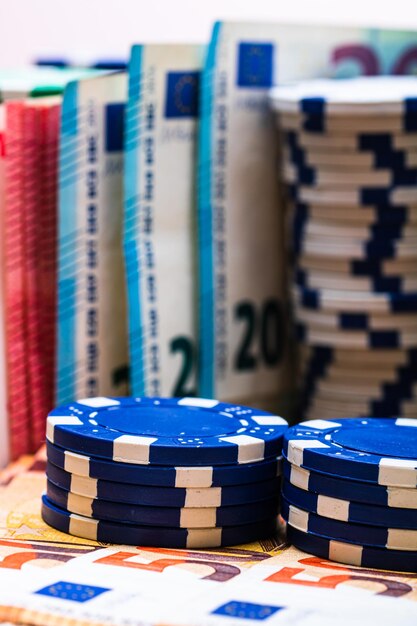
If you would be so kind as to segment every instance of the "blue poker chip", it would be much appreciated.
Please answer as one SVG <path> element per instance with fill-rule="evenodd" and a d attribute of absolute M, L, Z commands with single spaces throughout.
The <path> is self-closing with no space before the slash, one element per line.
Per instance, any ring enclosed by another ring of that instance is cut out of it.
<path fill-rule="evenodd" d="M 341 498 L 336 498 L 299 489 L 288 481 L 283 481 L 282 493 L 288 503 L 300 509 L 325 517 L 340 521 L 388 528 L 409 529 L 417 531 L 417 510 L 392 508 L 348 501 Z"/>
<path fill-rule="evenodd" d="M 289 424 L 282 418 L 257 409 L 200 398 L 121 398 L 99 397 L 80 400 L 55 409 L 48 414 L 46 437 L 50 442 L 77 453 L 110 459 L 119 462 L 145 465 L 152 464 L 177 466 L 181 465 L 244 464 L 280 456 L 282 437 Z"/>
<path fill-rule="evenodd" d="M 47 480 L 46 495 L 53 504 L 70 512 L 95 519 L 143 525 L 179 528 L 207 528 L 223 526 L 237 526 L 250 523 L 259 522 L 278 516 L 279 496 L 269 500 L 233 506 L 206 508 L 202 507 L 194 508 L 152 507 L 113 502 L 85 497 L 62 489 Z"/>
<path fill-rule="evenodd" d="M 374 330 L 343 329 L 328 329 L 325 327 L 301 322 L 297 322 L 295 326 L 296 328 L 296 334 L 299 340 L 309 345 L 328 345 L 343 348 L 349 347 L 359 349 L 387 350 L 414 347 L 417 345 L 417 333 L 394 329 Z"/>
<path fill-rule="evenodd" d="M 385 213 L 381 209 L 375 212 L 375 220 L 372 224 L 360 227 L 360 231 L 366 234 L 366 239 L 379 241 L 378 240 L 386 241 L 391 240 L 402 239 L 407 236 L 407 230 L 408 224 L 404 217 L 404 212 L 396 208 L 389 208 Z M 318 223 L 316 227 L 318 233 L 319 222 L 328 221 L 315 217 L 314 212 L 310 211 L 308 204 L 303 203 L 299 203 L 294 206 L 291 223 L 293 232 L 296 234 L 297 240 L 304 236 L 310 224 Z M 340 231 L 344 228 L 346 223 L 342 222 L 343 226 L 336 222 L 331 225 Z M 374 264 L 382 265 L 380 261 L 374 261 Z M 323 237 L 329 237 L 330 235 L 324 233 Z M 346 235 L 347 240 L 352 235 Z M 340 214 L 344 217 L 344 211 Z M 389 216 L 390 222 L 386 216 L 385 215 Z"/>
<path fill-rule="evenodd" d="M 371 312 L 375 309 L 385 313 L 398 313 L 417 312 L 417 293 L 409 293 L 405 294 L 395 293 L 380 293 L 376 294 L 370 293 L 366 297 L 362 296 L 355 298 L 356 292 L 349 293 L 343 292 L 344 296 L 339 292 L 327 290 L 311 289 L 296 287 L 296 292 L 297 300 L 303 307 L 315 310 L 325 309 L 335 307 L 340 303 L 340 309 L 348 302 L 350 310 L 366 311 Z"/>
<path fill-rule="evenodd" d="M 282 495 L 281 506 L 281 514 L 284 520 L 292 527 L 303 532 L 311 532 L 318 535 L 334 538 L 339 541 L 353 542 L 366 546 L 417 552 L 417 530 L 394 528 L 386 528 L 378 526 L 345 522 L 318 515 L 293 505 Z"/>
<path fill-rule="evenodd" d="M 376 116 L 384 118 L 385 116 L 394 117 L 409 114 L 415 117 L 417 108 L 417 86 L 412 76 L 360 76 L 360 77 L 332 79 L 325 78 L 300 81 L 296 83 L 279 85 L 272 90 L 270 97 L 273 108 L 282 113 L 303 113 L 315 115 L 319 115 L 327 113 L 333 117 L 346 116 L 354 118 L 358 116 L 370 121 Z"/>
<path fill-rule="evenodd" d="M 316 186 L 318 187 L 327 183 L 331 188 L 334 173 L 328 174 L 325 168 L 321 166 L 316 166 L 308 164 L 293 163 L 289 165 L 284 165 L 284 180 L 297 185 Z M 377 188 L 381 186 L 374 181 L 378 180 L 389 180 L 389 185 L 394 187 L 400 185 L 405 187 L 410 186 L 415 186 L 417 183 L 417 170 L 414 168 L 391 166 L 386 165 L 383 170 L 377 168 L 372 171 L 366 172 L 367 184 L 356 183 L 357 187 L 361 187 Z M 363 173 L 349 172 L 348 168 L 339 172 L 339 185 L 342 178 L 346 186 L 355 185 L 355 176 L 357 180 L 363 180 Z"/>
<path fill-rule="evenodd" d="M 388 149 L 385 145 L 385 149 L 370 151 L 370 155 L 372 162 L 371 168 L 375 171 L 382 170 L 390 170 L 394 172 L 406 172 L 410 170 L 407 160 L 407 151 L 403 150 L 396 150 Z M 288 161 L 301 171 L 310 168 L 316 170 L 321 167 L 326 170 L 326 165 L 322 164 L 314 165 L 314 158 L 310 160 L 310 149 L 297 144 L 294 139 L 289 143 L 288 150 Z M 356 154 L 360 155 L 360 150 L 358 149 Z M 331 156 L 327 162 L 331 164 Z M 348 164 L 345 169 L 349 169 Z M 352 162 L 355 162 L 353 157 Z"/>
<path fill-rule="evenodd" d="M 332 363 L 343 362 L 343 356 L 347 356 L 347 351 L 340 350 L 336 348 L 320 346 L 309 347 L 309 361 L 312 367 L 322 368 L 323 372 L 325 367 L 330 366 Z M 397 367 L 413 368 L 417 366 L 417 348 L 412 348 L 398 351 L 397 358 L 389 363 L 392 365 L 397 365 Z M 378 355 L 379 353 L 371 350 L 369 353 L 370 355 L 374 354 Z M 376 357 L 375 361 L 380 360 L 380 356 Z M 355 368 L 357 365 L 357 360 L 356 362 Z M 360 353 L 362 360 L 362 354 Z"/>
<path fill-rule="evenodd" d="M 100 542 L 141 546 L 149 546 L 171 548 L 205 548 L 244 544 L 258 540 L 277 537 L 277 522 L 274 517 L 257 523 L 219 528 L 202 528 L 190 529 L 165 527 L 161 528 L 98 520 L 74 514 L 56 506 L 43 494 L 41 515 L 45 523 L 62 532 L 72 535 Z"/>
<path fill-rule="evenodd" d="M 175 467 L 150 465 L 146 466 L 118 462 L 82 455 L 65 450 L 47 441 L 46 443 L 47 457 L 52 464 L 71 473 L 93 478 L 117 482 L 164 487 L 199 488 L 218 487 L 243 484 L 268 480 L 277 477 L 280 473 L 280 458 L 274 458 L 254 463 L 218 466 L 196 467 Z"/>
<path fill-rule="evenodd" d="M 417 370 L 414 364 L 408 367 L 398 365 L 394 379 L 382 369 L 380 373 L 380 380 L 377 387 L 370 389 L 367 398 L 363 398 L 361 402 L 366 401 L 367 410 L 364 414 L 369 417 L 395 417 L 403 413 L 402 407 L 404 402 L 415 400 L 415 387 L 417 379 Z M 313 358 L 304 371 L 301 398 L 305 408 L 309 407 L 314 401 L 322 386 L 329 381 L 328 374 L 331 364 L 323 362 L 316 362 Z M 339 391 L 335 391 L 342 402 L 344 395 Z M 353 391 L 348 395 L 353 396 Z M 348 389 L 349 382 L 346 386 Z"/>
<path fill-rule="evenodd" d="M 395 232 L 401 232 L 411 221 L 410 207 L 406 205 L 402 206 L 396 206 L 386 205 L 388 206 L 362 207 L 365 213 L 373 213 L 373 222 L 368 226 L 373 232 L 373 229 L 384 229 L 392 227 L 398 230 Z M 297 224 L 304 221 L 315 218 L 314 209 L 307 203 L 298 202 L 294 205 L 293 210 L 294 219 Z M 345 216 L 344 211 L 339 215 Z M 362 210 L 358 209 L 359 213 Z"/>
<path fill-rule="evenodd" d="M 370 330 L 359 330 L 355 328 L 341 329 L 326 329 L 326 327 L 314 326 L 298 321 L 295 325 L 297 338 L 301 341 L 313 345 L 328 345 L 343 348 L 347 346 L 347 340 L 349 340 L 350 347 L 359 349 L 361 348 L 378 350 L 397 349 L 413 347 L 417 346 L 417 334 L 413 331 L 409 333 L 398 329 Z"/>
<path fill-rule="evenodd" d="M 360 240 L 352 244 L 347 239 L 347 243 L 339 241 L 339 245 L 346 248 L 345 258 L 349 258 L 363 260 L 384 260 L 395 259 L 399 257 L 399 247 L 408 240 L 401 237 L 395 237 L 395 230 L 391 233 L 386 235 L 380 232 L 376 235 L 368 239 Z M 309 241 L 316 241 L 319 246 L 319 250 L 323 255 L 328 247 L 331 252 L 336 244 L 336 240 L 329 237 L 316 237 L 312 239 L 305 235 L 305 229 L 302 227 L 295 227 L 292 232 L 292 250 L 295 260 L 300 256 L 309 252 Z M 339 258 L 334 252 L 327 256 Z M 416 258 L 410 252 L 408 258 Z"/>
<path fill-rule="evenodd" d="M 356 418 L 361 416 L 375 418 L 395 418 L 396 415 L 404 413 L 404 406 L 408 400 L 398 396 L 390 398 L 375 399 L 371 398 L 350 407 L 349 414 Z M 303 401 L 304 401 L 303 414 L 308 415 L 308 409 L 317 403 L 317 398 L 313 395 L 304 394 Z M 346 402 L 346 396 L 342 396 L 339 392 L 338 396 L 339 404 L 343 407 Z M 335 404 L 334 396 L 330 399 L 328 404 Z M 333 409 L 330 416 L 331 418 L 335 417 Z M 346 407 L 342 414 L 346 415 Z"/>
<path fill-rule="evenodd" d="M 417 517 L 417 490 L 398 487 L 390 487 L 336 477 L 320 472 L 316 472 L 293 465 L 284 459 L 283 466 L 283 476 L 286 482 L 308 492 L 319 495 L 355 502 L 361 504 L 376 506 L 380 509 L 393 508 L 399 511 L 413 510 Z M 414 526 L 417 527 L 417 520 L 414 516 Z"/>
<path fill-rule="evenodd" d="M 287 540 L 302 551 L 313 554 L 319 557 L 333 561 L 366 568 L 371 568 L 396 571 L 401 572 L 417 572 L 417 553 L 410 551 L 390 550 L 360 545 L 356 542 L 341 542 L 328 537 L 324 537 L 310 532 L 302 532 L 287 524 Z"/>
<path fill-rule="evenodd" d="M 335 421 L 319 420 L 306 421 L 290 428 L 284 437 L 283 452 L 290 463 L 311 470 L 338 476 L 343 478 L 369 482 L 380 485 L 416 488 L 417 484 L 417 419 L 399 418 L 395 419 L 361 418 L 348 418 Z"/>
<path fill-rule="evenodd" d="M 293 275 L 294 279 L 294 283 L 303 288 L 310 289 L 316 288 L 316 284 L 322 287 L 326 288 L 326 281 L 336 284 L 340 285 L 353 291 L 352 287 L 357 288 L 354 279 L 361 278 L 367 278 L 370 292 L 383 293 L 389 292 L 394 293 L 409 293 L 415 291 L 416 282 L 411 280 L 411 285 L 407 285 L 410 281 L 409 277 L 405 275 L 385 275 L 381 273 L 370 274 L 367 276 L 360 276 L 351 275 L 341 276 L 336 274 L 332 276 L 332 272 L 322 272 L 318 274 L 314 270 L 310 271 L 304 268 L 296 268 Z M 351 280 L 346 286 L 346 280 Z"/>
<path fill-rule="evenodd" d="M 115 502 L 125 503 L 133 505 L 186 508 L 232 506 L 276 498 L 280 490 L 280 481 L 278 477 L 261 482 L 223 487 L 195 488 L 158 487 L 116 482 L 90 478 L 69 473 L 47 462 L 46 477 L 55 485 L 65 490 L 82 496 Z"/>
<path fill-rule="evenodd" d="M 349 311 L 336 311 L 332 314 L 322 315 L 309 314 L 305 319 L 304 324 L 308 325 L 311 319 L 314 326 L 317 320 L 322 321 L 323 328 L 326 328 L 326 322 L 328 328 L 332 330 L 359 331 L 366 331 L 370 333 L 378 329 L 374 328 L 375 322 L 379 321 L 378 315 L 374 316 L 372 313 Z M 397 315 L 393 314 L 386 323 L 387 327 L 390 326 L 395 329 L 408 328 L 402 325 L 403 319 L 401 314 Z M 296 314 L 301 316 L 303 312 L 296 309 Z M 414 324 L 417 329 L 417 317 Z M 331 322 L 331 326 L 327 321 Z M 386 330 L 383 327 L 382 331 Z"/>
<path fill-rule="evenodd" d="M 319 146 L 323 149 L 335 148 L 342 151 L 346 148 L 359 153 L 365 152 L 374 154 L 375 159 L 377 154 L 394 154 L 399 151 L 403 151 L 415 146 L 414 140 L 406 146 L 405 144 L 399 148 L 397 140 L 398 135 L 392 132 L 378 133 L 354 132 L 349 137 L 343 138 L 340 136 L 333 137 L 329 140 L 324 136 L 317 138 L 296 130 L 282 129 L 281 134 L 286 145 L 295 155 L 300 155 L 302 151 Z"/>
<path fill-rule="evenodd" d="M 401 186 L 387 185 L 378 187 L 374 186 L 359 185 L 353 186 L 350 185 L 342 188 L 335 188 L 331 186 L 318 186 L 295 184 L 286 184 L 286 186 L 289 197 L 296 202 L 303 202 L 319 204 L 342 206 L 350 206 L 355 209 L 362 206 L 385 206 L 391 204 L 402 206 L 405 202 L 410 205 L 414 205 L 415 199 L 415 191 L 413 186 Z"/>

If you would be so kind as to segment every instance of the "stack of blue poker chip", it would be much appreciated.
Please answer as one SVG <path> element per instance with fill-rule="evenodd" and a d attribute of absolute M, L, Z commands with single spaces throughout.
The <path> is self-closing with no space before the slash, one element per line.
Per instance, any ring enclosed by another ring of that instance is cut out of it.
<path fill-rule="evenodd" d="M 45 522 L 63 532 L 103 542 L 177 548 L 205 548 L 245 543 L 271 537 L 276 533 L 280 499 L 281 456 L 283 436 L 289 424 L 282 418 L 257 409 L 200 398 L 120 398 L 99 397 L 80 400 L 52 410 L 47 419 L 47 487 L 42 499 L 42 515 Z"/>
<path fill-rule="evenodd" d="M 279 175 L 288 187 L 287 235 L 291 252 L 291 288 L 295 330 L 299 348 L 299 374 L 304 417 L 312 419 L 351 416 L 393 416 L 417 417 L 417 370 L 413 361 L 417 343 L 417 82 L 414 77 L 390 77 L 308 81 L 275 88 L 270 96 L 280 131 L 281 162 Z"/>
<path fill-rule="evenodd" d="M 300 549 L 323 558 L 358 566 L 417 573 L 417 420 L 403 418 L 391 419 L 383 418 L 353 419 L 349 418 L 336 421 L 310 420 L 288 429 L 284 437 L 283 457 L 282 516 L 287 524 L 287 539 Z"/>

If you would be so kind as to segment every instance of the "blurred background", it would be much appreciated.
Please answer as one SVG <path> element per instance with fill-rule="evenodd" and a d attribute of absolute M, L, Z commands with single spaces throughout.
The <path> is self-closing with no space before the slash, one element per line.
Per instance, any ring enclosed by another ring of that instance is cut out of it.
<path fill-rule="evenodd" d="M 247 0 L 205 0 L 197 3 L 191 0 L 162 0 L 151 2 L 140 0 L 121 0 L 104 3 L 100 0 L 73 0 L 69 2 L 53 0 L 42 0 L 35 2 L 28 0 L 15 0 L 0 3 L 0 65 L 4 67 L 14 67 L 30 62 L 38 56 L 55 55 L 90 59 L 97 56 L 127 58 L 132 42 L 205 42 L 209 38 L 213 21 L 217 19 L 230 20 L 288 21 L 302 23 L 379 26 L 389 28 L 417 28 L 417 4 L 412 0 L 398 0 L 394 2 L 381 2 L 377 0 L 351 0 L 345 3 L 332 0 L 293 0 L 289 2 L 278 2 L 274 0 L 258 0 L 254 3 Z"/>

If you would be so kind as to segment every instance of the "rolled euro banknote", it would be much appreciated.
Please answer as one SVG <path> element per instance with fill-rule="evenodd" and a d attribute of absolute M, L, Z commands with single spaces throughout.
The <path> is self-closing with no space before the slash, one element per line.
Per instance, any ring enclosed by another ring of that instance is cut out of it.
<path fill-rule="evenodd" d="M 127 390 L 128 369 L 125 288 L 122 246 L 123 192 L 123 134 L 127 84 L 127 74 L 118 73 L 71 82 L 64 92 L 62 117 L 59 190 L 58 259 L 58 329 L 56 394 L 58 403 L 69 401 L 77 396 L 86 397 L 98 395 L 124 395 Z"/>
<path fill-rule="evenodd" d="M 196 299 L 195 166 L 199 84 L 203 50 L 199 45 L 134 45 L 129 67 L 129 96 L 126 129 L 125 229 L 124 236 L 129 308 L 129 338 L 132 391 L 134 395 L 167 396 L 191 396 L 196 394 L 197 351 L 196 330 Z"/>

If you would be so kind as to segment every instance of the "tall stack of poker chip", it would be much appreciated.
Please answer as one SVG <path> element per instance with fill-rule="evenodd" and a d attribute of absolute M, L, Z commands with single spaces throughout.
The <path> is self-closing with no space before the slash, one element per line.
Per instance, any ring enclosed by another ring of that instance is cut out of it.
<path fill-rule="evenodd" d="M 283 465 L 282 515 L 287 523 L 287 537 L 297 548 L 323 558 L 358 566 L 410 572 L 417 572 L 417 420 L 411 419 L 348 418 L 335 421 L 311 420 L 288 429 L 284 437 Z"/>
<path fill-rule="evenodd" d="M 239 544 L 270 537 L 275 534 L 280 500 L 280 459 L 283 435 L 288 425 L 281 417 L 251 408 L 198 398 L 167 399 L 157 398 L 112 398 L 100 397 L 81 400 L 53 410 L 47 418 L 47 489 L 42 502 L 42 514 L 44 521 L 58 530 L 78 536 L 104 542 L 178 548 L 200 548 Z"/>
<path fill-rule="evenodd" d="M 409 77 L 375 77 L 344 80 L 320 80 L 279 87 L 272 91 L 271 100 L 277 115 L 282 151 L 280 175 L 288 186 L 288 204 L 292 246 L 292 290 L 294 315 L 300 352 L 300 370 L 304 395 L 305 418 L 322 418 L 349 416 L 417 416 L 417 79 Z"/>

